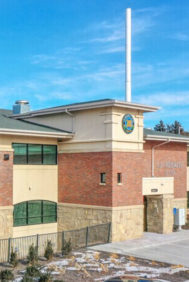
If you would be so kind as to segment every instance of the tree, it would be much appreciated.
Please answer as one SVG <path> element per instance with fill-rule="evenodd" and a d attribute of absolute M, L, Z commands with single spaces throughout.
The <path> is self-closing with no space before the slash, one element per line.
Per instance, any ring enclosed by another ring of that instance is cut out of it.
<path fill-rule="evenodd" d="M 171 125 L 171 131 L 172 133 L 179 134 L 183 132 L 184 130 L 180 122 L 176 121 Z"/>
<path fill-rule="evenodd" d="M 155 125 L 154 130 L 156 131 L 160 131 L 165 132 L 166 131 L 166 127 L 163 121 L 161 119 L 159 123 Z"/>
<path fill-rule="evenodd" d="M 184 134 L 184 129 L 179 121 L 175 121 L 175 122 L 171 124 L 167 124 L 166 127 L 164 123 L 161 119 L 159 123 L 155 125 L 154 130 L 157 131 L 167 132 L 177 134 Z"/>

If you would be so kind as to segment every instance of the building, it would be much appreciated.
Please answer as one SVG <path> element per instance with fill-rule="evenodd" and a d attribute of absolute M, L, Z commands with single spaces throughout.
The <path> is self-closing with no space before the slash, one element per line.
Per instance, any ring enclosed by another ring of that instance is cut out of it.
<path fill-rule="evenodd" d="M 187 144 L 189 144 L 189 138 L 185 136 L 153 131 L 143 127 L 143 114 L 156 111 L 155 107 L 107 99 L 83 103 L 79 103 L 33 111 L 29 111 L 29 105 L 27 101 L 17 101 L 13 107 L 13 111 L 0 110 L 0 238 L 17 237 L 79 228 L 108 222 L 112 223 L 111 241 L 117 241 L 140 237 L 144 230 L 161 233 L 167 233 L 172 232 L 173 224 L 173 208 L 187 208 L 187 189 L 189 192 L 189 178 L 187 182 Z"/>

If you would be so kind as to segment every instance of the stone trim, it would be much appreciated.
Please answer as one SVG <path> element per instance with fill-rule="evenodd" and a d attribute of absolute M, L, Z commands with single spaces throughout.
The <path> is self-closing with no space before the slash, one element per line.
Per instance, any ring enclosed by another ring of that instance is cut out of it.
<path fill-rule="evenodd" d="M 10 209 L 8 210 L 13 210 L 13 206 L 12 205 L 10 206 L 0 206 L 0 210 L 5 210 Z"/>
<path fill-rule="evenodd" d="M 83 208 L 96 209 L 105 210 L 116 211 L 132 209 L 138 209 L 145 207 L 142 205 L 133 205 L 127 206 L 111 207 L 102 206 L 88 205 L 78 204 L 62 203 L 58 203 L 59 207 L 60 206 L 72 208 Z"/>

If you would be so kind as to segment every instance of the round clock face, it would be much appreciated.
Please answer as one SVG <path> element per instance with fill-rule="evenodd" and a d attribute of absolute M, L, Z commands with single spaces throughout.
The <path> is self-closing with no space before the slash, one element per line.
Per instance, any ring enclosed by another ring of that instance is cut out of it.
<path fill-rule="evenodd" d="M 134 119 L 132 115 L 130 114 L 126 114 L 125 116 L 124 114 L 122 121 L 122 125 L 124 132 L 128 134 L 133 132 L 134 128 Z"/>

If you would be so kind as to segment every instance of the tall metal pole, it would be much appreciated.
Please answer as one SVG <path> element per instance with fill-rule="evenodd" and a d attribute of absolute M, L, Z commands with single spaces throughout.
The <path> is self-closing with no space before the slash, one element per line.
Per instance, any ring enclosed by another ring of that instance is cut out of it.
<path fill-rule="evenodd" d="M 125 73 L 126 79 L 125 77 L 126 83 L 125 89 L 126 91 L 125 95 L 125 99 L 127 102 L 131 102 L 131 8 L 127 8 L 126 11 L 126 27 L 125 31 L 126 41 L 126 60 L 125 64 L 126 68 Z"/>

